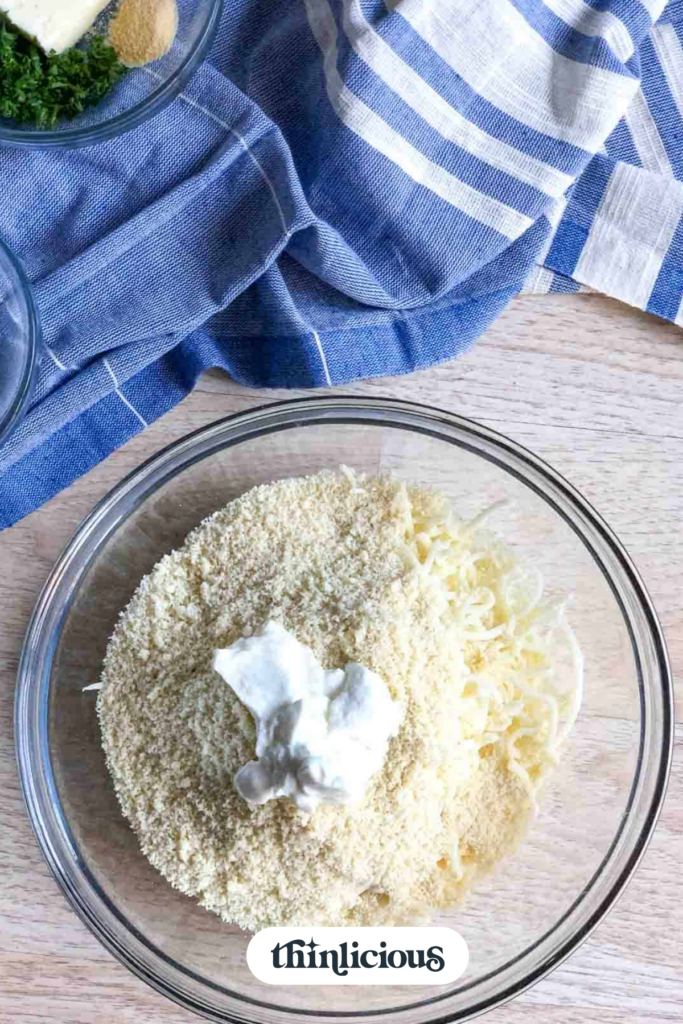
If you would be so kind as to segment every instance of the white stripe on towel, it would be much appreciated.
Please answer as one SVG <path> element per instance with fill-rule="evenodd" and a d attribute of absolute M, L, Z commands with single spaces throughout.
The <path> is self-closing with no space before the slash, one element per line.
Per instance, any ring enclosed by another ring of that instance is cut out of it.
<path fill-rule="evenodd" d="M 312 331 L 319 352 L 325 376 L 328 386 L 332 386 L 332 382 L 324 350 L 319 335 L 316 331 Z"/>
<path fill-rule="evenodd" d="M 678 111 L 683 119 L 683 48 L 679 40 L 674 26 L 670 24 L 654 25 L 650 34 L 650 38 Z"/>
<path fill-rule="evenodd" d="M 617 163 L 611 175 L 573 275 L 574 279 L 596 290 L 641 309 L 646 307 L 662 264 L 683 213 L 683 184 L 623 163 Z"/>
<path fill-rule="evenodd" d="M 673 170 L 656 124 L 653 118 L 642 90 L 639 89 L 626 111 L 625 120 L 633 141 L 634 145 L 644 167 L 648 170 L 668 175 L 673 177 Z"/>
<path fill-rule="evenodd" d="M 430 0 L 385 0 L 388 6 L 393 7 L 413 28 L 471 88 L 499 109 L 535 130 L 572 144 L 592 153 L 617 124 L 638 86 L 638 79 L 568 59 L 555 52 L 508 0 L 441 0 L 437 5 Z"/>
<path fill-rule="evenodd" d="M 145 428 L 146 427 L 150 426 L 138 411 L 123 394 L 120 389 L 119 382 L 106 357 L 103 357 L 103 362 L 113 381 L 115 386 L 115 392 L 120 399 L 134 414 Z"/>
<path fill-rule="evenodd" d="M 479 128 L 456 110 L 392 49 L 365 19 L 359 0 L 344 0 L 344 28 L 354 50 L 375 73 L 408 105 L 443 137 L 495 168 L 509 173 L 519 180 L 553 197 L 561 196 L 572 183 L 573 177 L 495 138 Z"/>
<path fill-rule="evenodd" d="M 305 0 L 309 24 L 323 56 L 324 71 L 329 99 L 338 116 L 350 130 L 406 173 L 409 177 L 464 213 L 512 240 L 523 234 L 532 225 L 533 220 L 496 199 L 482 194 L 430 160 L 412 145 L 346 87 L 337 68 L 337 28 L 328 0 Z"/>
<path fill-rule="evenodd" d="M 563 20 L 567 25 L 586 36 L 597 36 L 603 38 L 617 58 L 625 63 L 633 55 L 634 49 L 633 41 L 625 24 L 617 17 L 609 11 L 598 11 L 582 0 L 543 0 L 545 6 Z"/>

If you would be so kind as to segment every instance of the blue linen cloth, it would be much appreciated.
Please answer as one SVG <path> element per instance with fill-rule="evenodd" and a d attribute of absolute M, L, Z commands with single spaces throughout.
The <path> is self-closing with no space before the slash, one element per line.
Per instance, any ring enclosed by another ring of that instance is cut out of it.
<path fill-rule="evenodd" d="M 212 54 L 179 98 L 149 122 L 119 139 L 77 151 L 0 150 L 0 235 L 22 257 L 36 293 L 47 346 L 28 416 L 0 451 L 0 528 L 12 524 L 50 498 L 183 398 L 207 367 L 222 367 L 243 384 L 259 387 L 327 387 L 366 377 L 404 373 L 458 356 L 480 335 L 517 292 L 592 288 L 683 324 L 683 0 L 491 0 L 229 0 Z M 148 70 L 131 73 L 120 88 L 135 90 Z"/>

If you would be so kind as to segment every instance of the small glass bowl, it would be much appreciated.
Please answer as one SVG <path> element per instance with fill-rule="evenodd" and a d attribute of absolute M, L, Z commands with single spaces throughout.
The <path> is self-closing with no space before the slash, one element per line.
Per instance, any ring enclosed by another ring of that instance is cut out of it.
<path fill-rule="evenodd" d="M 217 422 L 167 448 L 120 483 L 84 521 L 50 576 L 29 626 L 19 670 L 16 706 L 16 737 L 21 779 L 29 813 L 45 857 L 72 906 L 108 949 L 136 974 L 177 1003 L 216 1022 L 380 1024 L 431 1024 L 466 1020 L 520 993 L 554 968 L 586 938 L 617 899 L 645 851 L 665 793 L 673 740 L 672 682 L 663 637 L 648 595 L 629 557 L 612 532 L 579 493 L 537 457 L 493 431 L 446 412 L 409 403 L 378 399 L 326 397 L 270 405 Z M 574 594 L 569 615 L 586 659 L 586 686 L 583 707 L 524 844 L 462 906 L 434 921 L 458 929 L 470 947 L 469 967 L 458 985 L 417 988 L 391 986 L 272 986 L 256 981 L 244 961 L 249 937 L 174 890 L 146 860 L 119 809 L 102 754 L 93 693 L 82 688 L 98 679 L 109 635 L 142 576 L 206 516 L 254 485 L 341 465 L 372 473 L 391 470 L 400 477 L 440 488 L 467 519 L 500 498 L 510 500 L 490 522 L 543 572 L 551 596 Z"/>
<path fill-rule="evenodd" d="M 178 0 L 179 18 L 177 35 L 171 50 L 161 59 L 143 68 L 133 69 L 121 79 L 100 103 L 87 109 L 75 119 L 61 122 L 51 129 L 41 129 L 0 118 L 0 142 L 27 147 L 74 147 L 88 146 L 114 138 L 148 120 L 174 99 L 187 84 L 207 55 L 216 35 L 223 7 L 223 0 Z"/>
<path fill-rule="evenodd" d="M 4 442 L 20 420 L 28 405 L 32 394 L 40 336 L 39 321 L 30 284 L 19 261 L 0 239 L 0 446 Z"/>

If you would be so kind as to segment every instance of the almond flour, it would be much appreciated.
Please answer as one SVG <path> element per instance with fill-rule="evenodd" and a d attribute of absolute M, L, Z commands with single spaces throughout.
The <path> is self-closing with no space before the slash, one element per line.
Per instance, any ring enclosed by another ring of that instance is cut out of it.
<path fill-rule="evenodd" d="M 511 647 L 496 625 L 497 608 L 485 612 L 482 639 L 463 642 L 462 623 L 449 609 L 474 607 L 483 584 L 494 577 L 491 557 L 477 554 L 477 538 L 462 530 L 463 564 L 470 560 L 446 603 L 435 556 L 420 548 L 432 525 L 452 517 L 442 496 L 380 477 L 366 480 L 328 471 L 306 478 L 285 480 L 252 490 L 203 522 L 180 549 L 163 558 L 144 580 L 119 621 L 107 651 L 98 706 L 105 754 L 122 809 L 137 833 L 143 852 L 173 885 L 225 919 L 251 931 L 274 925 L 362 925 L 412 923 L 460 900 L 478 878 L 517 844 L 533 806 L 532 788 L 543 773 L 547 728 L 522 730 L 520 761 L 510 770 L 515 739 L 496 743 L 496 711 L 463 681 L 477 678 Z M 237 770 L 254 757 L 255 729 L 251 715 L 211 666 L 212 652 L 256 630 L 268 617 L 282 623 L 330 669 L 356 660 L 380 675 L 404 710 L 402 727 L 390 744 L 383 768 L 371 779 L 361 804 L 322 805 L 309 815 L 284 798 L 254 807 L 240 798 L 231 781 Z M 508 571 L 507 554 L 501 548 L 497 571 Z"/>

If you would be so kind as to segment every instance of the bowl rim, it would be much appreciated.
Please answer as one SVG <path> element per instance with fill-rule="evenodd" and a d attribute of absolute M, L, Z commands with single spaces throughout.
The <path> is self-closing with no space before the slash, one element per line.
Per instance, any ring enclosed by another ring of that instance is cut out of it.
<path fill-rule="evenodd" d="M 207 0 L 211 5 L 208 19 L 192 50 L 188 53 L 169 79 L 163 82 L 149 95 L 133 106 L 112 118 L 92 126 L 80 128 L 67 128 L 60 131 L 40 129 L 13 129 L 0 122 L 0 144 L 23 148 L 77 148 L 94 145 L 120 136 L 155 116 L 171 102 L 188 83 L 205 59 L 214 42 L 224 7 L 224 0 Z"/>
<path fill-rule="evenodd" d="M 24 303 L 27 323 L 26 330 L 27 353 L 19 385 L 6 413 L 0 420 L 0 446 L 6 441 L 23 416 L 32 397 L 38 360 L 38 353 L 42 338 L 41 326 L 32 286 L 19 259 L 0 237 L 0 254 L 7 260 L 16 285 Z"/>
<path fill-rule="evenodd" d="M 243 427 L 243 431 L 221 449 L 272 432 L 323 423 L 368 423 L 407 429 L 404 422 L 387 423 L 383 416 L 403 413 L 424 421 L 420 431 L 441 440 L 449 440 L 438 429 L 438 424 L 461 430 L 507 454 L 550 484 L 585 518 L 618 563 L 643 614 L 656 663 L 655 677 L 661 690 L 663 721 L 658 743 L 651 755 L 654 783 L 640 827 L 612 884 L 584 923 L 520 979 L 464 1009 L 444 1013 L 438 1005 L 451 996 L 451 992 L 385 1009 L 337 1012 L 287 1008 L 226 989 L 176 962 L 141 934 L 108 899 L 84 862 L 77 867 L 106 909 L 155 960 L 155 968 L 164 962 L 189 982 L 229 995 L 247 1010 L 250 1005 L 285 1014 L 288 1021 L 296 1017 L 335 1020 L 384 1019 L 432 1004 L 435 1011 L 428 1024 L 445 1024 L 467 1020 L 512 999 L 552 972 L 588 938 L 624 891 L 648 846 L 664 801 L 673 753 L 674 727 L 673 680 L 664 636 L 648 591 L 624 546 L 588 501 L 551 466 L 523 446 L 487 426 L 439 408 L 400 399 L 337 395 L 292 399 L 264 404 L 221 418 L 186 435 L 161 449 L 117 483 L 82 521 L 49 576 L 30 619 L 18 669 L 15 714 L 16 751 L 23 797 L 40 848 L 59 886 L 83 922 L 115 957 L 146 983 L 182 1007 L 214 1021 L 243 1024 L 246 1018 L 204 1003 L 187 988 L 163 978 L 106 928 L 64 870 L 38 804 L 33 761 L 37 752 L 26 744 L 31 722 L 30 698 L 43 686 L 39 709 L 46 723 L 50 683 L 49 672 L 38 673 L 35 663 L 44 620 L 64 581 L 64 573 L 97 528 L 109 525 L 82 561 L 70 596 L 93 558 L 109 538 L 140 504 L 180 471 L 210 455 L 212 450 L 196 451 L 198 445 L 227 430 Z M 551 499 L 523 475 L 517 476 L 569 524 L 597 561 L 625 618 L 637 665 L 641 695 L 640 743 L 637 763 L 625 812 L 616 834 L 590 881 L 557 921 L 528 947 L 491 973 L 478 978 L 471 987 L 514 965 L 543 943 L 578 908 L 599 877 L 622 837 L 642 769 L 645 720 L 640 659 L 628 617 L 609 573 L 588 540 Z M 47 782 L 50 798 L 61 809 L 45 741 L 37 756 L 41 783 Z M 486 454 L 472 443 L 469 450 L 515 476 L 513 467 Z M 119 500 L 137 494 L 139 502 L 122 515 L 114 515 Z M 59 632 L 68 613 L 70 601 L 57 612 Z M 50 659 L 58 643 L 54 636 L 49 638 Z M 183 458 L 176 471 L 168 471 L 169 463 Z M 451 439 L 451 443 L 467 449 L 468 445 Z M 261 420 L 258 431 L 248 428 Z"/>

